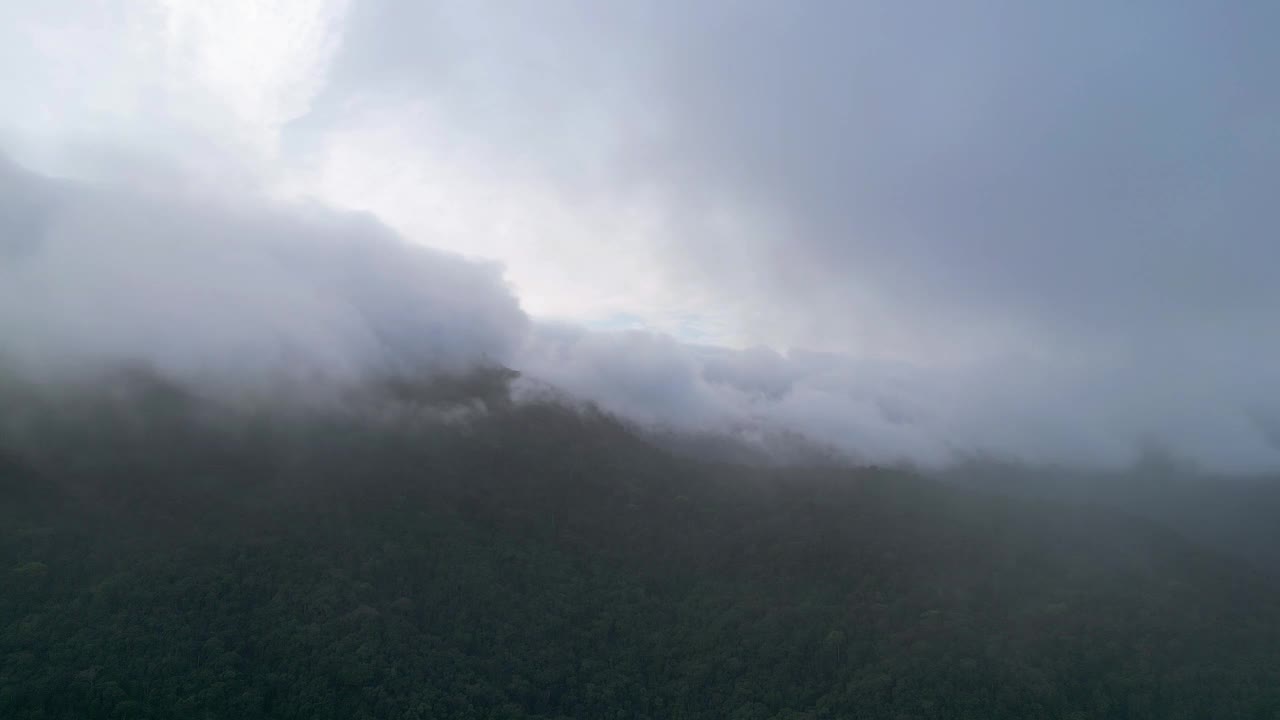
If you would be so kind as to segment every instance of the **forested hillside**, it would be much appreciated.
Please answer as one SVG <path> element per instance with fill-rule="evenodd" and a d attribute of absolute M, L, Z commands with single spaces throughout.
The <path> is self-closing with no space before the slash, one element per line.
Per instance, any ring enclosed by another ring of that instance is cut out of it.
<path fill-rule="evenodd" d="M 1280 493 L 1280 476 L 1264 474 L 1238 476 L 1207 473 L 1156 457 L 1121 471 L 1083 470 L 1060 467 L 1041 467 L 986 459 L 953 466 L 937 475 L 948 483 L 992 493 L 1061 503 L 1098 505 L 1174 528 L 1195 542 L 1242 561 L 1254 569 L 1280 578 Z"/>
<path fill-rule="evenodd" d="M 5 383 L 0 421 L 0 717 L 7 718 L 906 718 L 1268 718 L 1280 716 L 1280 593 L 1265 575 L 1164 525 L 1107 507 L 998 494 L 884 469 L 770 467 L 707 462 L 671 455 L 603 413 L 552 401 L 509 403 L 501 371 L 435 387 L 397 381 L 324 402 L 226 402 L 147 373 L 109 374 L 75 389 Z"/>

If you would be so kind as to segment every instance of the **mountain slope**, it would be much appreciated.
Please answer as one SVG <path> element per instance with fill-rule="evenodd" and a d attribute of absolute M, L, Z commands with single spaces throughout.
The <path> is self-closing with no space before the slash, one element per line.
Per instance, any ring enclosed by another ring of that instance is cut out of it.
<path fill-rule="evenodd" d="M 358 394 L 330 404 L 245 409 L 148 377 L 110 378 L 69 402 L 28 397 L 5 407 L 0 485 L 7 514 L 0 535 L 0 714 L 5 717 L 544 718 L 576 717 L 659 718 L 1137 718 L 1274 717 L 1280 709 L 1280 595 L 1268 581 L 1160 526 L 1103 508 L 987 494 L 884 469 L 764 468 L 683 459 L 661 451 L 604 414 L 550 403 L 423 403 L 450 393 Z"/>

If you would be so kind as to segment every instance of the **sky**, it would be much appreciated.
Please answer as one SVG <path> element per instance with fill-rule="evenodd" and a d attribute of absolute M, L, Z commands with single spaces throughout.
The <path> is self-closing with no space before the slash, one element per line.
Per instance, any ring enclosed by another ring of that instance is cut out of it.
<path fill-rule="evenodd" d="M 791 428 L 875 462 L 943 463 L 976 452 L 1044 462 L 1121 465 L 1152 446 L 1205 467 L 1235 471 L 1280 470 L 1280 240 L 1273 199 L 1280 178 L 1280 48 L 1272 39 L 1280 11 L 1273 3 L 1147 2 L 676 2 L 317 0 L 46 0 L 0 0 L 0 322 L 9 354 L 33 366 L 132 354 L 190 373 L 282 367 L 342 375 L 363 367 L 413 363 L 442 368 L 478 359 L 503 362 L 636 420 L 692 429 Z"/>

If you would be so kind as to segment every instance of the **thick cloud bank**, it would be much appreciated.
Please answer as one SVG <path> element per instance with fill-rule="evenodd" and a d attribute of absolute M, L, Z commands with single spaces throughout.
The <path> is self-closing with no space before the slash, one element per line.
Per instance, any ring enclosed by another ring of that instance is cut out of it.
<path fill-rule="evenodd" d="M 1265 365 L 1257 358 L 1224 358 L 1244 373 L 1231 383 L 1224 372 L 1189 373 L 1185 356 L 1165 367 L 1076 363 L 1045 364 L 1020 359 L 966 366 L 927 365 L 794 350 L 784 354 L 762 347 L 740 350 L 688 344 L 652 331 L 601 332 L 529 319 L 504 283 L 499 268 L 407 243 L 370 216 L 336 212 L 316 204 L 277 204 L 232 192 L 109 188 L 43 177 L 9 164 L 0 173 L 0 360 L 34 371 L 54 374 L 139 361 L 185 378 L 270 380 L 285 375 L 307 382 L 342 382 L 372 375 L 458 371 L 476 363 L 502 363 L 637 422 L 683 431 L 726 433 L 749 441 L 792 431 L 865 462 L 942 465 L 977 454 L 1081 466 L 1125 465 L 1153 446 L 1211 467 L 1232 470 L 1274 469 L 1278 462 L 1276 404 L 1268 402 Z"/>
<path fill-rule="evenodd" d="M 683 344 L 662 335 L 638 331 L 603 333 L 559 325 L 536 325 L 518 359 L 522 369 L 623 416 L 680 431 L 722 433 L 753 442 L 772 433 L 795 432 L 860 462 L 908 463 L 937 468 L 979 456 L 1083 468 L 1115 468 L 1128 466 L 1155 450 L 1178 461 L 1229 472 L 1273 471 L 1280 462 L 1274 419 L 1264 385 L 1212 383 L 1201 377 L 1182 375 L 1183 368 L 1047 365 L 1012 359 L 1008 362 L 949 368 L 793 350 L 783 355 L 763 347 L 739 351 Z"/>
<path fill-rule="evenodd" d="M 32 369 L 63 371 L 94 363 L 143 361 L 184 376 L 287 372 L 347 379 L 367 371 L 388 372 L 451 370 L 478 361 L 505 362 L 521 342 L 528 320 L 502 281 L 500 269 L 407 243 L 370 217 L 339 213 L 311 204 L 279 206 L 237 195 L 95 187 L 46 178 L 5 163 L 0 166 L 0 346 L 4 358 Z"/>

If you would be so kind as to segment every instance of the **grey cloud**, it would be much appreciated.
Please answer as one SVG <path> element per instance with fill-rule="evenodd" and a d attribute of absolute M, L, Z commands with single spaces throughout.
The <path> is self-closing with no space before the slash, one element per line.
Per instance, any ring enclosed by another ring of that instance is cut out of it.
<path fill-rule="evenodd" d="M 1273 186 L 1280 141 L 1266 118 L 1276 116 L 1280 95 L 1266 79 L 1280 64 L 1264 30 L 1274 9 L 1074 3 L 1070 8 L 984 2 L 925 7 L 897 3 L 757 5 L 730 13 L 708 11 L 705 24 L 726 23 L 714 37 L 697 33 L 671 64 L 669 90 L 683 137 L 670 160 L 693 168 L 695 181 L 727 186 L 748 201 L 773 207 L 793 224 L 784 248 L 751 248 L 776 266 L 772 299 L 786 292 L 805 311 L 820 303 L 829 331 L 841 332 L 835 311 L 843 304 L 856 313 L 869 294 L 886 322 L 909 324 L 920 334 L 960 335 L 946 321 L 974 326 L 1012 324 L 1023 340 L 1068 333 L 1073 340 L 1164 334 L 1194 320 L 1168 317 L 1169 303 L 1192 305 L 1211 318 L 1277 299 L 1271 277 L 1256 262 L 1275 258 L 1265 187 Z"/>
<path fill-rule="evenodd" d="M 1163 362 L 1210 345 L 1246 352 L 1258 347 L 1257 333 L 1222 332 L 1228 325 L 1259 320 L 1278 301 L 1267 269 L 1275 248 L 1264 239 L 1271 222 L 1257 198 L 1268 154 L 1234 148 L 1212 136 L 1226 127 L 1174 127 L 1188 121 L 1149 98 L 1143 84 L 1151 68 L 1131 68 L 1080 36 L 1074 54 L 1006 51 L 992 67 L 1021 72 L 980 97 L 960 97 L 976 107 L 917 111 L 910 103 L 948 96 L 948 73 L 937 66 L 967 60 L 965 51 L 935 57 L 921 37 L 929 65 L 904 77 L 889 69 L 907 61 L 917 45 L 899 27 L 897 40 L 873 60 L 846 71 L 814 63 L 830 92 L 848 75 L 881 77 L 880 90 L 833 99 L 845 120 L 832 127 L 810 128 L 802 109 L 813 107 L 819 97 L 789 99 L 774 105 L 792 110 L 745 126 L 734 118 L 761 118 L 754 100 L 744 92 L 746 107 L 709 107 L 700 139 L 756 163 L 723 181 L 743 184 L 753 201 L 777 204 L 797 225 L 784 245 L 749 248 L 774 271 L 769 297 L 791 305 L 790 317 L 814 324 L 813 334 L 848 334 L 858 346 L 895 345 L 911 353 L 989 356 L 1007 352 L 1095 352 L 1142 363 Z M 1188 89 L 1174 88 L 1188 107 L 1217 103 Z M 1204 55 L 1175 45 L 1165 49 L 1170 58 Z M 1049 28 L 1032 27 L 1033 35 L 1053 49 Z M 1237 188 L 1206 186 L 1205 175 L 1214 175 Z M 955 115 L 976 114 L 968 126 L 958 127 Z M 709 163 L 709 174 L 723 161 L 737 167 L 717 153 Z"/>
<path fill-rule="evenodd" d="M 716 349 L 707 349 L 703 351 L 707 356 L 702 369 L 702 378 L 713 384 L 727 385 L 749 395 L 756 395 L 773 400 L 782 399 L 792 388 L 797 374 L 784 357 L 770 348 L 759 346 L 740 351 L 728 351 Z"/>
<path fill-rule="evenodd" d="M 1279 167 L 1280 51 L 1271 36 L 1280 14 L 1271 4 L 1074 3 L 1060 6 L 990 0 L 943 4 L 738 2 L 618 4 L 554 2 L 546 10 L 507 16 L 500 4 L 443 2 L 431 7 L 440 44 L 379 43 L 377 30 L 403 17 L 404 5 L 374 0 L 355 12 L 376 19 L 353 27 L 320 116 L 354 94 L 417 97 L 474 131 L 481 144 L 590 204 L 640 191 L 664 198 L 667 235 L 651 239 L 673 273 L 742 319 L 758 342 L 839 350 L 852 371 L 810 368 L 804 379 L 768 381 L 777 411 L 827 438 L 861 435 L 902 451 L 945 456 L 954 445 L 1068 458 L 1123 459 L 1142 437 L 1159 436 L 1176 451 L 1220 464 L 1275 465 L 1252 408 L 1280 406 L 1274 358 L 1280 357 L 1280 336 L 1268 331 L 1280 302 L 1278 227 L 1271 206 Z M 669 371 L 671 395 L 645 391 L 647 414 L 713 397 L 716 413 L 743 382 L 724 362 L 692 370 L 667 347 L 653 376 L 624 351 L 628 381 L 647 389 Z M 709 232 L 709 215 L 725 208 L 745 218 L 745 231 Z M 879 374 L 868 358 L 898 358 L 898 369 Z M 612 353 L 592 341 L 582 345 L 598 360 Z"/>
<path fill-rule="evenodd" d="M 670 258 L 745 312 L 769 308 L 773 335 L 804 346 L 835 338 L 848 347 L 873 343 L 898 350 L 996 355 L 1034 344 L 1057 347 L 1085 343 L 1125 346 L 1165 344 L 1184 329 L 1205 333 L 1280 298 L 1269 267 L 1276 258 L 1268 188 L 1275 186 L 1280 146 L 1274 123 L 1280 96 L 1270 81 L 1280 62 L 1267 30 L 1279 18 L 1268 6 L 1081 3 L 1060 7 L 992 1 L 923 6 L 894 3 L 727 3 L 619 5 L 560 3 L 513 18 L 491 3 L 437 3 L 429 21 L 404 23 L 444 37 L 440 43 L 385 43 L 379 31 L 413 17 L 402 3 L 373 1 L 360 7 L 339 68 L 329 105 L 356 89 L 417 94 L 523 165 L 540 163 L 557 179 L 585 173 L 594 194 L 630 192 L 637 183 L 667 194 L 670 211 L 694 215 L 725 199 L 780 219 L 780 232 L 762 237 L 704 233 L 695 216 L 677 219 Z M 587 132 L 579 122 L 589 115 L 600 132 Z"/>
<path fill-rule="evenodd" d="M 538 324 L 515 361 L 523 371 L 632 420 L 680 431 L 729 434 L 750 442 L 795 431 L 854 460 L 884 464 L 903 463 L 941 467 L 973 457 L 996 457 L 1036 464 L 1114 469 L 1142 461 L 1154 446 L 1176 459 L 1226 471 L 1253 472 L 1275 467 L 1280 457 L 1264 413 L 1239 411 L 1250 402 L 1247 394 L 1224 386 L 1184 393 L 1162 378 L 1147 381 L 1130 371 L 1066 372 L 1017 363 L 948 370 L 900 361 L 866 360 L 838 354 L 794 351 L 785 356 L 760 348 L 741 351 L 690 345 L 648 332 L 591 332 L 577 328 Z"/>
<path fill-rule="evenodd" d="M 72 369 L 88 363 L 141 361 L 186 376 L 256 373 L 316 374 L 342 380 L 369 371 L 450 371 L 481 360 L 503 363 L 522 342 L 528 320 L 502 281 L 500 269 L 408 244 L 370 217 L 335 212 L 313 204 L 277 205 L 229 191 L 221 195 L 93 186 L 39 176 L 8 164 L 0 169 L 0 249 L 5 257 L 0 266 L 0 353 L 6 360 L 46 371 Z"/>
<path fill-rule="evenodd" d="M 919 371 L 909 367 L 860 364 L 851 358 L 831 356 L 822 368 L 806 362 L 806 357 L 788 358 L 762 348 L 739 351 L 684 344 L 658 334 L 638 331 L 602 332 L 538 324 L 517 361 L 530 377 L 550 382 L 576 396 L 591 399 L 606 410 L 647 425 L 683 432 L 724 434 L 766 449 L 770 439 L 798 432 L 853 459 L 867 462 L 945 464 L 970 440 L 982 444 L 991 439 L 980 431 L 967 438 L 923 415 L 912 419 L 885 416 L 885 406 L 905 407 L 914 402 L 930 402 L 925 382 L 899 383 L 903 375 Z"/>
<path fill-rule="evenodd" d="M 687 347 L 666 336 L 642 331 L 599 333 L 565 325 L 539 324 L 516 360 L 520 370 L 533 377 L 595 402 L 605 409 L 644 423 L 662 423 L 693 427 L 707 427 L 721 424 L 726 419 L 716 406 L 715 394 L 701 381 L 698 362 Z"/>

